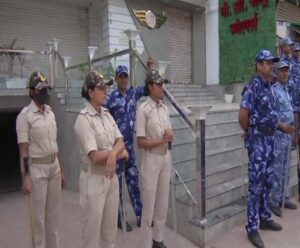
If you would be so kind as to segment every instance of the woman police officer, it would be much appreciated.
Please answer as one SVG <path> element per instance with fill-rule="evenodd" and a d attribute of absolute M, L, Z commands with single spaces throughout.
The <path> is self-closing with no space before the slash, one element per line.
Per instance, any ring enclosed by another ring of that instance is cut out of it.
<path fill-rule="evenodd" d="M 143 209 L 141 230 L 143 237 L 140 247 L 147 248 L 166 248 L 163 239 L 163 230 L 165 223 L 167 214 L 171 163 L 170 153 L 168 149 L 168 143 L 172 141 L 173 137 L 173 133 L 170 122 L 168 107 L 161 101 L 163 90 L 163 85 L 165 81 L 160 75 L 157 70 L 153 69 L 147 75 L 145 90 L 145 94 L 149 96 L 146 101 L 138 108 L 136 121 L 137 143 L 138 147 L 142 149 L 142 155 L 140 172 L 141 188 L 143 203 Z M 151 228 L 152 220 L 154 224 L 153 233 Z"/>
<path fill-rule="evenodd" d="M 32 240 L 34 248 L 55 248 L 59 247 L 58 232 L 58 215 L 61 193 L 61 184 L 63 176 L 58 160 L 57 127 L 54 113 L 50 107 L 46 104 L 49 97 L 48 92 L 49 86 L 46 77 L 40 72 L 33 72 L 29 79 L 29 94 L 32 99 L 31 103 L 21 111 L 17 118 L 16 126 L 20 155 L 20 162 L 22 178 L 22 189 L 23 193 L 29 196 L 30 206 Z M 28 168 L 28 160 L 30 165 L 30 175 Z"/>
<path fill-rule="evenodd" d="M 105 81 L 102 75 L 95 71 L 91 71 L 86 77 L 82 90 L 82 95 L 87 101 L 87 105 L 80 113 L 77 118 L 74 129 L 77 137 L 79 141 L 82 166 L 80 176 L 79 186 L 80 196 L 80 204 L 83 210 L 83 248 L 97 248 L 100 243 L 102 248 L 111 248 L 115 247 L 117 228 L 117 221 L 119 194 L 119 190 L 118 179 L 116 175 L 116 159 L 128 159 L 128 154 L 124 148 L 124 144 L 122 136 L 114 120 L 106 108 L 101 107 L 106 100 L 106 86 L 111 85 L 113 81 Z"/>

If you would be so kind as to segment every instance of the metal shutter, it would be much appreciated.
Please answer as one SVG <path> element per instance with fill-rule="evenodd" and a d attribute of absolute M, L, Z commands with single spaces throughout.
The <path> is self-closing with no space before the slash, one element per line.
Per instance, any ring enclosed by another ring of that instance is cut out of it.
<path fill-rule="evenodd" d="M 280 21 L 292 22 L 296 22 L 299 23 L 300 21 L 300 8 L 295 5 L 285 1 L 279 1 L 277 6 L 276 15 L 276 19 Z"/>
<path fill-rule="evenodd" d="M 192 13 L 172 8 L 168 8 L 167 12 L 168 18 L 169 31 L 168 35 L 169 47 L 169 55 L 170 61 L 169 70 L 168 74 L 170 79 L 176 82 L 190 83 L 192 80 Z"/>
<path fill-rule="evenodd" d="M 87 60 L 88 32 L 88 20 L 87 13 L 84 9 L 70 6 L 63 4 L 50 3 L 46 1 L 7 0 L 0 0 L 0 46 L 10 44 L 15 37 L 19 38 L 15 46 L 23 47 L 29 50 L 47 50 L 46 42 L 53 38 L 59 39 L 60 43 L 60 50 L 62 55 L 68 56 L 72 56 L 71 64 L 82 62 Z"/>

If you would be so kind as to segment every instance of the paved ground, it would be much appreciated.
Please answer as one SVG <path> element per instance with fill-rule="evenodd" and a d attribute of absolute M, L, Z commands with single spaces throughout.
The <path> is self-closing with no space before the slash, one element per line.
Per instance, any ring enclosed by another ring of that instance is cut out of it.
<path fill-rule="evenodd" d="M 283 218 L 277 218 L 275 215 L 274 220 L 283 225 L 283 230 L 280 232 L 264 231 L 260 231 L 263 240 L 266 248 L 300 248 L 300 203 L 298 202 L 298 210 L 285 210 Z M 254 247 L 248 242 L 245 232 L 244 226 L 239 226 L 232 230 L 228 233 L 210 242 L 207 246 L 207 248 L 250 248 Z M 296 200 L 292 201 L 296 203 Z"/>
<path fill-rule="evenodd" d="M 0 248 L 29 248 L 29 234 L 28 225 L 29 219 L 28 215 L 26 198 L 19 192 L 0 195 L 0 218 L 1 222 L 0 229 Z M 79 248 L 79 241 L 81 236 L 80 211 L 78 204 L 78 197 L 76 192 L 68 191 L 64 191 L 63 195 L 60 224 L 60 238 L 62 248 Z M 298 209 L 293 211 L 289 210 L 285 210 L 284 214 L 284 218 L 275 219 L 285 227 L 282 232 L 261 231 L 262 237 L 267 248 L 300 248 L 300 204 L 298 203 Z M 247 240 L 245 235 L 244 226 L 239 226 L 228 233 L 214 239 L 205 246 L 208 248 L 249 248 L 253 247 Z M 174 232 L 168 228 L 165 229 L 165 241 L 169 248 L 195 248 L 197 247 L 180 236 L 176 236 Z M 117 248 L 138 248 L 137 243 L 140 237 L 138 228 L 134 227 L 134 231 L 128 234 L 127 239 L 127 245 L 125 247 L 122 232 L 118 232 Z M 131 223 L 134 224 L 132 213 L 130 211 L 129 218 Z"/>
<path fill-rule="evenodd" d="M 29 225 L 29 218 L 26 198 L 19 192 L 14 193 L 9 193 L 0 195 L 0 219 L 1 223 L 0 228 L 0 248 L 30 248 L 30 234 L 28 229 Z M 81 237 L 82 229 L 80 221 L 80 209 L 78 203 L 78 196 L 76 192 L 68 191 L 64 191 L 63 193 L 61 214 L 60 223 L 60 236 L 61 248 L 79 248 L 79 242 Z M 168 228 L 165 229 L 165 241 L 169 248 L 195 248 L 197 247 L 179 235 L 176 237 L 175 233 Z M 122 232 L 118 231 L 117 248 L 138 248 L 139 234 L 140 229 L 134 226 L 134 231 L 128 234 L 127 238 L 127 246 L 124 245 L 124 237 Z M 129 213 L 129 220 L 133 220 L 132 213 Z M 135 224 L 134 220 L 129 222 Z"/>

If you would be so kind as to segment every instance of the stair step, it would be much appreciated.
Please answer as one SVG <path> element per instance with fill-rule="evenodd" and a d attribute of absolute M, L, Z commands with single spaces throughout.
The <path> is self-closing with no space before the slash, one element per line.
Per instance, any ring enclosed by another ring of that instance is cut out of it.
<path fill-rule="evenodd" d="M 244 177 L 244 194 L 242 191 L 242 178 L 237 178 L 233 180 L 229 181 L 218 186 L 214 186 L 211 188 L 215 188 L 216 192 L 212 192 L 214 193 L 214 195 L 210 195 L 209 199 L 208 192 L 210 191 L 211 194 L 210 188 L 207 189 L 207 193 L 206 198 L 207 196 L 206 205 L 206 211 L 209 212 L 222 207 L 231 203 L 239 199 L 244 195 L 246 195 L 247 190 L 248 186 L 248 177 Z M 224 185 L 225 189 L 219 189 Z"/>
<path fill-rule="evenodd" d="M 244 146 L 231 146 L 233 147 L 228 147 L 221 149 L 217 149 L 209 151 L 207 151 L 206 160 L 206 167 L 208 168 L 217 166 L 223 163 L 230 163 L 234 160 L 235 161 L 246 161 L 247 157 L 247 151 L 242 147 Z"/>
<path fill-rule="evenodd" d="M 187 194 L 187 192 L 186 187 L 190 191 L 193 197 L 195 197 L 196 185 L 196 179 L 194 178 L 190 178 L 192 179 L 188 179 L 184 180 L 184 184 L 183 185 L 182 181 L 178 180 L 174 183 L 176 188 L 176 199 L 179 199 L 186 194 Z"/>
<path fill-rule="evenodd" d="M 207 137 L 206 140 L 206 149 L 208 150 L 217 149 L 225 147 L 232 146 L 239 144 L 242 146 L 243 144 L 243 140 L 241 136 L 242 133 L 239 129 L 238 132 L 225 134 L 221 136 L 217 137 Z"/>
<path fill-rule="evenodd" d="M 171 90 L 172 95 L 176 98 L 181 97 L 191 97 L 208 96 L 214 96 L 215 98 L 215 95 L 207 91 L 196 91 L 195 93 L 195 90 L 191 92 L 189 91 L 181 91 L 175 92 L 177 91 L 173 92 Z"/>
<path fill-rule="evenodd" d="M 230 131 L 225 132 L 224 130 L 222 133 L 218 134 L 213 133 L 213 134 L 208 135 L 207 132 L 207 127 L 206 129 L 206 140 L 212 140 L 216 139 L 229 137 L 243 134 L 243 131 L 240 129 L 235 129 L 229 132 Z"/>
<path fill-rule="evenodd" d="M 82 98 L 81 93 L 81 91 L 77 91 L 73 90 L 75 91 L 69 91 L 68 93 L 68 97 L 71 98 L 77 98 L 75 97 L 79 98 Z"/>
<path fill-rule="evenodd" d="M 228 133 L 228 134 L 232 133 L 237 132 L 243 133 L 242 129 L 241 129 L 239 124 L 237 120 L 233 120 L 226 123 L 220 123 L 216 124 L 206 125 L 206 137 L 217 137 Z"/>
<path fill-rule="evenodd" d="M 206 124 L 209 125 L 216 125 L 222 123 L 226 123 L 236 121 L 238 118 L 238 111 L 236 110 L 227 110 L 229 111 L 215 112 L 208 112 L 206 120 Z"/>
<path fill-rule="evenodd" d="M 60 98 L 65 98 L 65 94 L 62 92 L 58 92 L 57 94 L 56 92 L 57 98 L 62 99 Z"/>
<path fill-rule="evenodd" d="M 211 187 L 207 187 L 206 190 L 206 198 L 209 199 L 222 195 L 235 189 L 240 187 L 242 184 L 242 178 L 240 175 L 239 177 L 225 182 L 221 184 L 215 185 Z M 244 176 L 244 184 L 248 183 L 248 178 L 245 178 Z"/>
<path fill-rule="evenodd" d="M 192 107 L 205 104 L 211 104 L 222 103 L 223 101 L 216 98 L 217 99 L 206 99 L 208 100 L 204 99 L 202 100 L 200 99 L 196 101 L 190 100 L 180 100 L 177 102 L 182 103 L 183 103 L 187 106 L 194 106 Z"/>
<path fill-rule="evenodd" d="M 194 145 L 195 145 L 195 138 L 193 134 L 192 135 L 191 130 L 186 128 L 187 129 L 175 129 L 173 130 L 174 134 L 173 146 L 179 145 L 181 144 L 190 143 Z"/>
<path fill-rule="evenodd" d="M 207 213 L 219 209 L 240 199 L 244 196 L 246 196 L 248 184 L 248 178 L 246 174 L 244 176 L 244 194 L 242 194 L 242 180 L 241 176 L 232 180 L 225 182 L 219 184 L 211 187 L 206 187 L 206 207 Z M 177 195 L 177 200 L 189 206 L 193 203 L 191 198 L 188 194 L 182 183 L 178 183 L 176 186 L 176 191 L 179 191 Z M 297 169 L 297 165 L 292 165 L 291 172 L 292 176 L 290 182 L 290 188 L 297 186 L 298 178 L 296 173 Z M 185 181 L 185 183 L 194 198 L 196 194 L 195 191 L 196 183 L 195 179 L 190 179 Z"/>
<path fill-rule="evenodd" d="M 173 163 L 174 168 L 176 169 L 182 179 L 185 180 L 189 178 L 194 178 L 196 173 L 196 161 L 195 159 L 191 159 L 189 160 L 183 161 L 181 162 Z M 176 181 L 179 182 L 179 179 Z"/>
<path fill-rule="evenodd" d="M 84 98 L 80 97 L 69 97 L 68 96 L 67 101 L 69 104 L 85 103 L 86 101 Z"/>
<path fill-rule="evenodd" d="M 199 94 L 197 93 L 211 94 L 207 89 L 203 88 L 176 88 L 172 89 L 168 89 L 171 94 L 182 93 L 182 92 L 189 93 L 194 93 Z"/>
<path fill-rule="evenodd" d="M 204 89 L 206 88 L 201 85 L 197 84 L 178 84 L 174 83 L 172 84 L 167 84 L 167 88 L 169 89 L 184 88 L 200 88 Z"/>
<path fill-rule="evenodd" d="M 178 96 L 177 95 L 176 100 L 180 102 L 184 101 L 191 102 L 195 102 L 205 100 L 220 100 L 213 95 L 197 95 L 195 96 Z"/>
<path fill-rule="evenodd" d="M 211 227 L 230 218 L 231 217 L 238 214 L 242 212 L 245 212 L 247 208 L 247 203 L 246 198 L 242 198 L 240 199 L 222 207 L 214 210 L 208 213 L 207 213 L 206 217 L 207 221 L 207 225 L 205 225 L 205 227 L 206 229 Z"/>
<path fill-rule="evenodd" d="M 178 144 L 175 146 L 173 146 L 171 156 L 172 154 L 172 161 L 179 161 L 195 159 L 196 157 L 195 149 L 195 145 L 192 143 L 185 143 L 183 144 Z"/>
<path fill-rule="evenodd" d="M 209 175 L 206 174 L 206 178 L 205 183 L 206 183 L 206 187 L 212 187 L 221 184 L 225 183 L 236 178 L 242 177 L 242 172 L 244 175 L 248 173 L 247 172 L 248 168 L 246 163 L 244 164 L 244 168 L 243 168 L 241 163 L 237 164 L 231 166 L 231 168 L 225 170 L 222 168 L 224 170 L 219 170 L 218 173 L 214 173 Z M 222 166 L 217 166 L 220 167 Z"/>
<path fill-rule="evenodd" d="M 243 145 L 238 144 L 238 145 L 228 147 L 224 147 L 216 149 L 206 150 L 206 156 L 208 157 L 223 153 L 229 152 L 241 149 L 243 148 Z"/>
<path fill-rule="evenodd" d="M 81 87 L 69 87 L 68 90 L 68 92 L 81 92 Z"/>
<path fill-rule="evenodd" d="M 213 176 L 211 175 L 222 173 L 242 166 L 242 162 L 240 161 L 233 161 L 229 163 L 224 163 L 214 166 L 207 167 L 206 171 L 206 175 L 209 176 Z M 247 168 L 248 159 L 247 156 L 245 162 L 244 160 L 244 164 Z"/>
<path fill-rule="evenodd" d="M 75 103 L 71 104 L 67 102 L 66 105 L 67 112 L 68 111 L 72 111 L 79 112 L 87 105 L 84 103 Z"/>
<path fill-rule="evenodd" d="M 84 80 L 71 80 L 70 84 L 71 88 L 74 87 L 82 88 L 81 87 L 83 86 Z"/>
<path fill-rule="evenodd" d="M 190 220 L 193 215 L 193 209 L 195 208 L 195 204 L 192 204 L 189 206 L 181 202 L 177 199 L 175 202 L 176 207 L 175 211 L 176 215 L 177 227 L 177 232 L 182 235 L 189 240 L 198 245 L 201 245 L 203 239 L 203 229 L 199 228 L 198 226 L 194 225 L 190 222 Z M 172 213 L 173 208 L 173 204 L 169 204 L 169 208 L 167 222 L 167 226 L 168 224 L 171 228 L 175 227 L 173 225 L 173 217 Z M 185 247 L 183 248 L 187 248 L 189 247 Z"/>
<path fill-rule="evenodd" d="M 65 87 L 55 87 L 54 90 L 56 93 L 65 93 Z"/>

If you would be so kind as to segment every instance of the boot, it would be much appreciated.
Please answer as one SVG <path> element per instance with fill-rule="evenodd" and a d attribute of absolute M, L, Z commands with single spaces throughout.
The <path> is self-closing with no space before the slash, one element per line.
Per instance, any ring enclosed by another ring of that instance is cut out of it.
<path fill-rule="evenodd" d="M 260 236 L 258 232 L 257 231 L 253 231 L 253 232 L 248 233 L 248 238 L 251 243 L 256 247 L 259 248 L 263 248 L 265 247 L 263 241 Z"/>

